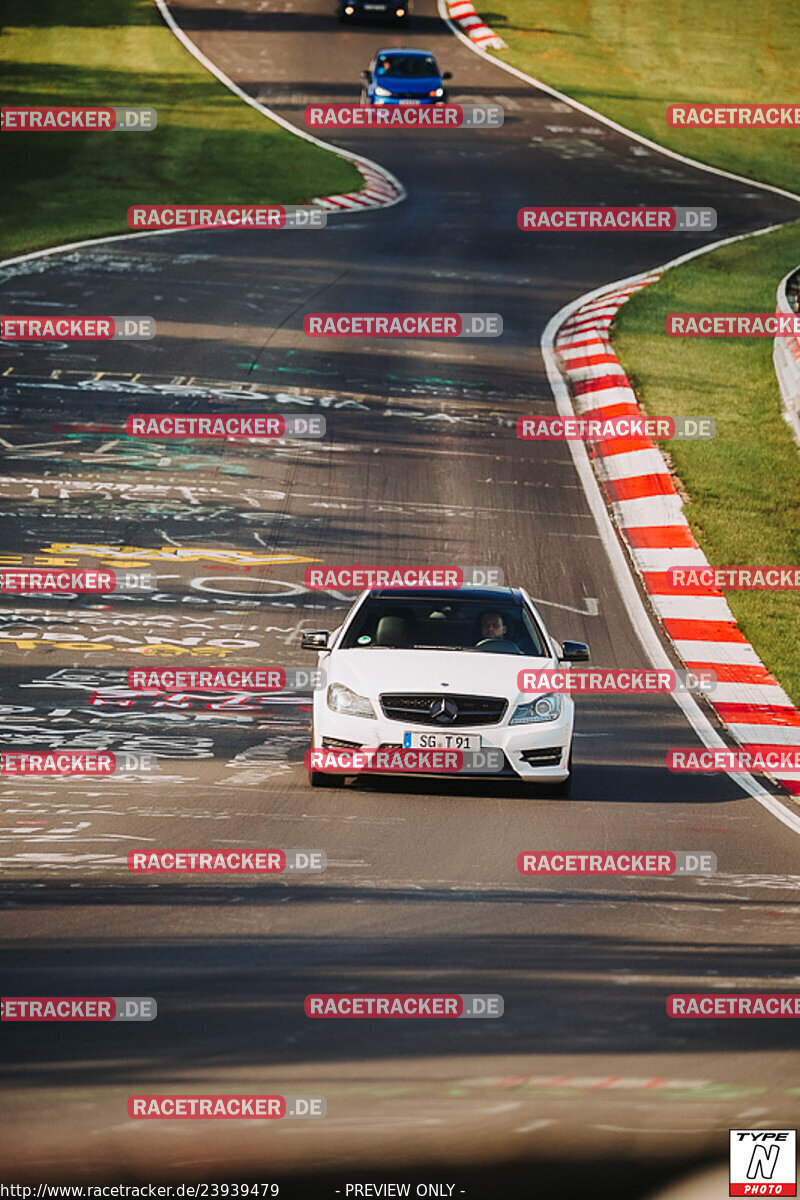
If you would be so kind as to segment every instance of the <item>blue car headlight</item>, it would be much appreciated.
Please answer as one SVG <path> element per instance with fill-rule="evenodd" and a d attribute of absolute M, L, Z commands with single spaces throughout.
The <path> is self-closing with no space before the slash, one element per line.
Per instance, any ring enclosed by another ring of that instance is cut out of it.
<path fill-rule="evenodd" d="M 557 694 L 546 694 L 536 699 L 517 706 L 510 720 L 509 725 L 545 722 L 557 720 L 561 713 L 561 696 Z"/>
<path fill-rule="evenodd" d="M 377 85 L 373 89 L 375 95 L 381 97 L 389 97 L 393 94 L 390 90 Z"/>

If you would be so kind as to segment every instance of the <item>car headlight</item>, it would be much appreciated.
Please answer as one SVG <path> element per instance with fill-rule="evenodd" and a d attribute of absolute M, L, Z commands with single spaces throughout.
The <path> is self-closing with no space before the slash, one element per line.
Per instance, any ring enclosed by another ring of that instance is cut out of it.
<path fill-rule="evenodd" d="M 429 96 L 434 97 L 442 97 L 444 94 L 444 88 L 440 87 L 436 89 L 429 92 Z"/>
<path fill-rule="evenodd" d="M 376 85 L 374 88 L 374 94 L 377 96 L 386 97 L 390 97 L 392 94 L 390 90 Z"/>
<path fill-rule="evenodd" d="M 345 715 L 375 719 L 375 712 L 369 699 L 354 692 L 343 684 L 332 683 L 327 690 L 327 704 L 330 709 Z"/>
<path fill-rule="evenodd" d="M 510 720 L 509 725 L 543 722 L 555 720 L 559 717 L 561 710 L 561 696 L 557 694 L 546 694 L 535 700 L 517 706 Z"/>

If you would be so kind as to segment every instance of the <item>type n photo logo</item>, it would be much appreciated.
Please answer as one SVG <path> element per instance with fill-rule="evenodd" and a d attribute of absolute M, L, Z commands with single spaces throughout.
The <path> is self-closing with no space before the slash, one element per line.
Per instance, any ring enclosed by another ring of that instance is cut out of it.
<path fill-rule="evenodd" d="M 796 1132 L 792 1130 L 730 1130 L 730 1196 L 770 1196 L 793 1197 L 797 1195 L 796 1144 Z"/>

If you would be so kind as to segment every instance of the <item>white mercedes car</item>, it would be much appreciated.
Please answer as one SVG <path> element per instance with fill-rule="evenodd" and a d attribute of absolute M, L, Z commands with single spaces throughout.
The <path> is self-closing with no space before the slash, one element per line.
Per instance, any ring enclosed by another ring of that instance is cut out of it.
<path fill-rule="evenodd" d="M 326 686 L 314 692 L 311 749 L 414 748 L 472 750 L 498 748 L 503 754 L 501 775 L 532 784 L 546 785 L 551 796 L 568 796 L 571 781 L 574 702 L 569 695 L 519 692 L 518 675 L 521 669 L 546 669 L 588 660 L 589 650 L 583 642 L 555 642 L 531 599 L 524 589 L 464 587 L 457 590 L 407 589 L 372 589 L 361 594 L 337 630 L 308 632 L 303 636 L 302 647 L 316 650 Z M 336 786 L 345 782 L 342 774 L 311 769 L 309 775 L 311 786 Z"/>

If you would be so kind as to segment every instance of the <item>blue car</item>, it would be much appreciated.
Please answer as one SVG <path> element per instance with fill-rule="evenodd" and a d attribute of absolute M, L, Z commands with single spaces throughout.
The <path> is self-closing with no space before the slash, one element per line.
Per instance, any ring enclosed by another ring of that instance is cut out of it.
<path fill-rule="evenodd" d="M 405 49 L 378 50 L 369 68 L 363 72 L 362 104 L 379 105 L 407 103 L 426 104 L 446 103 L 448 98 L 444 82 L 452 77 L 450 72 L 441 73 L 434 56 L 425 50 Z"/>

